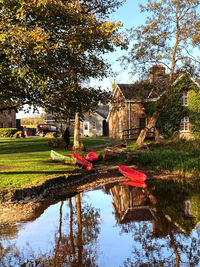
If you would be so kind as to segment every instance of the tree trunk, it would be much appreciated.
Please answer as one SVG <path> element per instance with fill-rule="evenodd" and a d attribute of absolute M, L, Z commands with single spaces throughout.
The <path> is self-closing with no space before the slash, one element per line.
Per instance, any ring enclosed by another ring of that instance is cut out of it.
<path fill-rule="evenodd" d="M 59 261 L 58 257 L 59 257 L 60 244 L 62 239 L 62 213 L 63 205 L 63 201 L 61 201 L 60 212 L 60 216 L 59 231 L 58 229 L 59 236 L 55 250 L 54 262 L 54 266 L 56 266 Z"/>
<path fill-rule="evenodd" d="M 74 223 L 73 211 L 73 207 L 71 198 L 69 199 L 70 215 L 70 238 L 71 242 L 72 256 L 72 266 L 75 266 L 76 258 L 75 246 L 74 241 L 75 237 L 74 239 L 73 227 Z"/>
<path fill-rule="evenodd" d="M 79 194 L 75 196 L 76 204 L 77 217 L 78 227 L 77 239 L 78 255 L 78 266 L 82 266 L 82 259 L 83 249 L 82 232 L 82 216 L 81 203 L 81 199 L 80 194 Z"/>
<path fill-rule="evenodd" d="M 79 136 L 80 134 L 80 127 L 79 114 L 80 113 L 76 112 L 75 117 L 74 132 L 74 141 L 73 150 L 79 150 L 80 146 Z"/>
<path fill-rule="evenodd" d="M 137 145 L 140 146 L 142 145 L 144 141 L 148 130 L 149 130 L 153 127 L 155 127 L 155 125 L 159 116 L 159 112 L 157 111 L 155 111 L 148 124 L 146 128 L 145 126 L 144 130 L 143 128 L 139 135 L 136 142 Z"/>
<path fill-rule="evenodd" d="M 169 76 L 169 83 L 166 88 L 166 94 L 167 94 L 169 90 L 173 80 L 173 76 L 176 63 L 176 56 L 179 43 L 180 31 L 179 20 L 177 17 L 176 26 L 176 40 L 173 49 L 172 54 L 172 58 L 170 71 Z M 146 128 L 141 131 L 137 139 L 136 144 L 139 146 L 141 146 L 143 143 L 145 139 L 147 131 L 153 127 L 155 127 L 156 122 L 159 116 L 159 113 L 161 112 L 155 111 Z"/>

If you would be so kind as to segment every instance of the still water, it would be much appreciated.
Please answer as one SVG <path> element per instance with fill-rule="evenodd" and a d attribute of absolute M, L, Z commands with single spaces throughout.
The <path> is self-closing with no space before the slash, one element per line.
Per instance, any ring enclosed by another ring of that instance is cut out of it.
<path fill-rule="evenodd" d="M 83 192 L 71 198 L 44 207 L 34 220 L 29 222 L 19 223 L 2 228 L 0 232 L 0 266 L 103 266 L 107 267 L 120 266 L 200 266 L 200 229 L 199 225 L 200 217 L 200 196 L 197 188 L 171 181 L 154 181 L 145 189 L 128 186 L 121 186 L 117 183 L 110 183 L 90 191 Z"/>

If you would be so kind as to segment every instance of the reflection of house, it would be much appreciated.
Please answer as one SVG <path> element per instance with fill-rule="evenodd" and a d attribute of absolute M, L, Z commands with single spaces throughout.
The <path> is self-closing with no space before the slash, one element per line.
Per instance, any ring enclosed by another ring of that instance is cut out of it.
<path fill-rule="evenodd" d="M 15 128 L 16 126 L 16 111 L 13 109 L 9 110 L 5 110 L 0 112 L 0 128 Z"/>
<path fill-rule="evenodd" d="M 117 218 L 120 223 L 127 223 L 135 221 L 151 221 L 155 220 L 155 214 L 152 207 L 147 204 L 147 197 L 143 190 L 140 188 L 129 186 L 124 186 L 114 185 L 110 190 L 111 193 L 113 198 L 113 207 L 114 207 Z"/>
<path fill-rule="evenodd" d="M 109 131 L 108 129 L 108 125 L 106 121 L 107 116 L 109 111 L 109 106 L 107 105 L 99 105 L 96 111 L 91 113 L 84 114 L 84 118 L 80 123 L 80 135 L 83 136 L 108 136 Z M 45 123 L 48 123 L 56 125 L 56 126 L 66 128 L 66 126 L 67 126 L 65 121 L 61 122 L 56 122 L 53 116 L 54 115 L 46 115 L 45 118 Z M 70 119 L 70 133 L 73 134 L 73 131 L 74 119 Z"/>
<path fill-rule="evenodd" d="M 174 230 L 177 232 L 184 232 L 180 228 L 173 223 L 170 218 L 163 213 L 158 206 L 156 198 L 151 194 L 147 196 L 146 192 L 140 188 L 129 186 L 122 186 L 114 184 L 111 188 L 109 185 L 109 192 L 111 193 L 113 200 L 113 205 L 116 216 L 116 218 L 120 224 L 127 224 L 135 222 L 142 222 L 149 221 L 152 225 L 153 235 L 160 238 L 164 237 L 168 235 L 170 231 Z"/>
<path fill-rule="evenodd" d="M 146 114 L 144 107 L 144 103 L 153 102 L 157 101 L 166 88 L 166 81 L 165 68 L 160 65 L 153 65 L 150 69 L 150 79 L 145 81 L 139 82 L 132 84 L 117 84 L 116 88 L 113 94 L 112 101 L 112 106 L 109 114 L 107 120 L 109 124 L 109 133 L 110 137 L 117 138 L 128 137 L 132 139 L 136 139 L 141 130 L 146 127 L 151 117 Z M 190 137 L 191 127 L 190 129 L 189 113 L 188 116 L 183 117 L 180 123 L 180 136 L 185 137 Z M 180 88 L 182 92 L 182 102 L 183 106 L 188 106 L 189 102 L 189 97 L 190 93 L 189 88 L 185 88 L 184 82 L 182 85 L 182 89 Z M 154 130 L 153 128 L 148 131 L 147 137 L 154 137 Z M 180 75 L 178 79 L 174 83 L 179 85 L 178 83 L 184 75 Z M 189 78 L 192 83 L 195 83 L 199 87 L 198 83 Z"/>

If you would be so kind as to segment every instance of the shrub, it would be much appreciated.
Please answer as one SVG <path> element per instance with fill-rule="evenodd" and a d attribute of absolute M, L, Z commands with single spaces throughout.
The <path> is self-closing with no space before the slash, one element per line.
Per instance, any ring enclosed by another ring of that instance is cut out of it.
<path fill-rule="evenodd" d="M 14 135 L 17 131 L 17 129 L 15 128 L 0 128 L 0 137 L 10 137 Z"/>
<path fill-rule="evenodd" d="M 65 147 L 65 143 L 63 139 L 53 139 L 48 142 L 48 146 L 54 148 L 64 148 Z"/>

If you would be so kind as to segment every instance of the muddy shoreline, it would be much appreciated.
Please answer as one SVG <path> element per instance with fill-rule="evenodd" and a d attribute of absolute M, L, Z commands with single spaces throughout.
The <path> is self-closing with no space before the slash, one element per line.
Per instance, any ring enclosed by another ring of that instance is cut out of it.
<path fill-rule="evenodd" d="M 92 189 L 100 186 L 107 183 L 117 182 L 124 181 L 126 178 L 120 174 L 118 170 L 118 166 L 112 166 L 98 165 L 96 170 L 86 171 L 82 171 L 82 174 L 76 175 L 62 176 L 46 180 L 41 184 L 37 186 L 34 186 L 21 189 L 0 190 L 0 207 L 1 211 L 0 216 L 0 224 L 13 224 L 17 222 L 28 221 L 32 220 L 44 211 L 49 205 L 65 199 L 83 191 Z M 174 178 L 176 174 L 170 174 L 158 172 L 151 171 L 143 167 L 139 167 L 136 165 L 128 165 L 131 167 L 140 171 L 144 172 L 148 178 L 159 179 L 167 179 Z"/>

